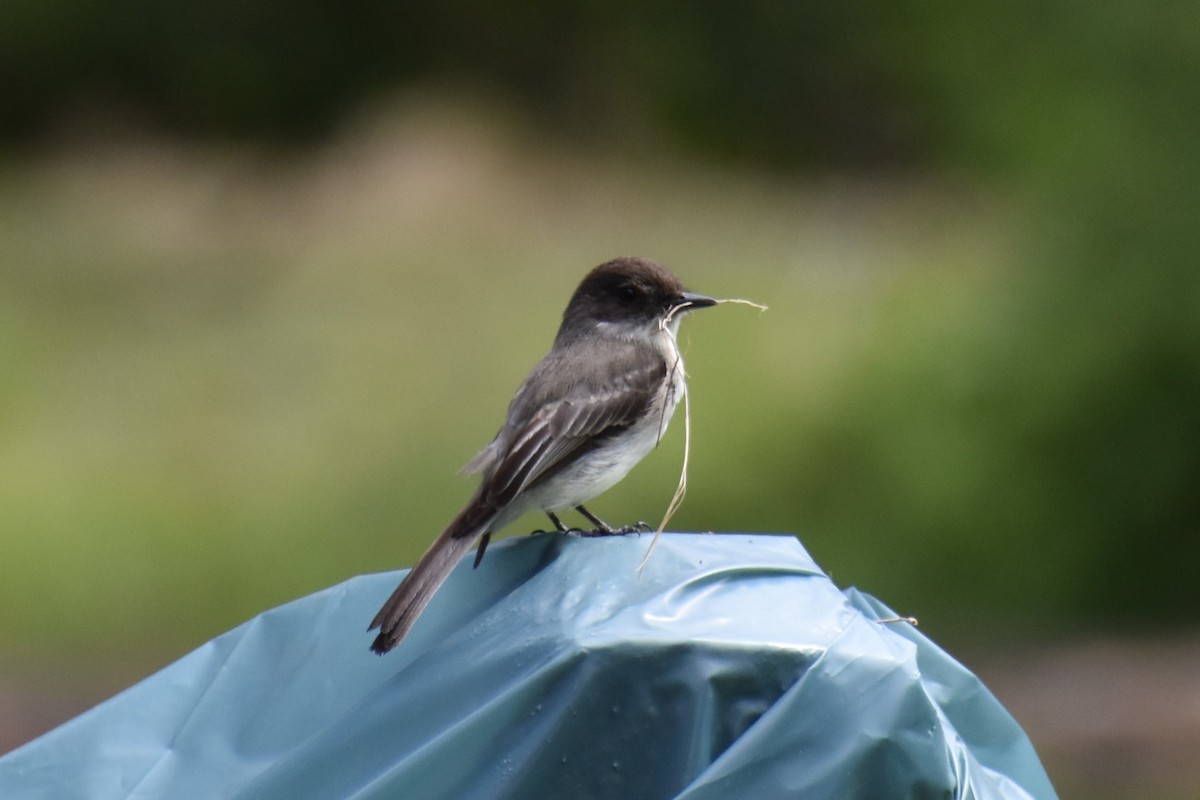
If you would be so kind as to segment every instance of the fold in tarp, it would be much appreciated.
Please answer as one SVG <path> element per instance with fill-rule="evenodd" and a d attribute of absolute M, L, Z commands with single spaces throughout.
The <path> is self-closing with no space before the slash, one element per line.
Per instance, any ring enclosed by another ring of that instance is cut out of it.
<path fill-rule="evenodd" d="M 455 798 L 767 799 L 1055 798 L 1054 792 L 1026 735 L 980 682 L 909 624 L 876 621 L 893 613 L 865 594 L 837 589 L 791 536 L 665 534 L 638 575 L 650 536 L 591 538 L 546 534 L 495 543 L 478 570 L 466 559 L 446 583 L 408 638 L 383 658 L 371 654 L 366 626 L 401 574 L 362 576 L 267 612 L 223 635 L 81 716 L 0 759 L 0 798 L 21 798 L 245 798 Z"/>

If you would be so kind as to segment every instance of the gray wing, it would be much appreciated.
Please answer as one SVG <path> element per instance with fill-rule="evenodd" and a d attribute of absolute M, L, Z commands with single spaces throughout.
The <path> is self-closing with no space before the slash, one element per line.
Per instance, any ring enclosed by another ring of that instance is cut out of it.
<path fill-rule="evenodd" d="M 507 422 L 494 441 L 470 464 L 486 471 L 481 493 L 489 506 L 499 509 L 508 505 L 522 490 L 544 477 L 604 436 L 628 427 L 644 416 L 665 381 L 667 364 L 654 350 L 630 345 L 616 350 L 598 347 L 553 355 L 538 365 L 514 398 Z M 569 386 L 555 397 L 554 386 Z M 581 359 L 590 368 L 578 370 Z M 573 382 L 563 377 L 580 377 L 584 379 Z"/>

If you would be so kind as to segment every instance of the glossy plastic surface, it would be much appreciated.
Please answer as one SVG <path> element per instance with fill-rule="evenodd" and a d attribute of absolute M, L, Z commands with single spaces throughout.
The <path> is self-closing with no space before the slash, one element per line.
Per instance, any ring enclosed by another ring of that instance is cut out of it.
<path fill-rule="evenodd" d="M 408 638 L 383 658 L 369 654 L 366 625 L 401 573 L 360 577 L 260 615 L 76 719 L 0 759 L 0 797 L 7 798 L 457 798 L 785 798 L 1021 798 L 1054 798 L 1054 792 L 1025 734 L 977 679 L 907 624 L 876 622 L 892 613 L 864 594 L 839 591 L 791 536 L 665 534 L 639 577 L 637 569 L 650 535 L 588 539 L 550 534 L 496 542 L 478 570 L 460 564 Z"/>

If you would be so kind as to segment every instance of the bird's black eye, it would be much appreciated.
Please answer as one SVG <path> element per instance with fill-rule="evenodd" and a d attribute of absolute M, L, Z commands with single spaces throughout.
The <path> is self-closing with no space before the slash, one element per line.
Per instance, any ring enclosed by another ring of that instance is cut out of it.
<path fill-rule="evenodd" d="M 637 287 L 630 284 L 626 284 L 618 288 L 618 296 L 621 301 L 626 304 L 634 302 L 638 297 L 639 293 Z"/>

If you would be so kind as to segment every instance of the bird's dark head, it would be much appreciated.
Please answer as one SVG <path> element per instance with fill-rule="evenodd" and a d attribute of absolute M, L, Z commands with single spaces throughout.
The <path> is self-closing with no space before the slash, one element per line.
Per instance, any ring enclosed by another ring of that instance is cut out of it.
<path fill-rule="evenodd" d="M 716 305 L 712 298 L 686 291 L 678 278 L 665 267 L 651 260 L 637 257 L 622 257 L 604 263 L 592 270 L 580 283 L 565 311 L 559 337 L 595 332 L 621 336 L 642 336 L 668 325 L 673 333 L 682 314 L 692 309 Z"/>

